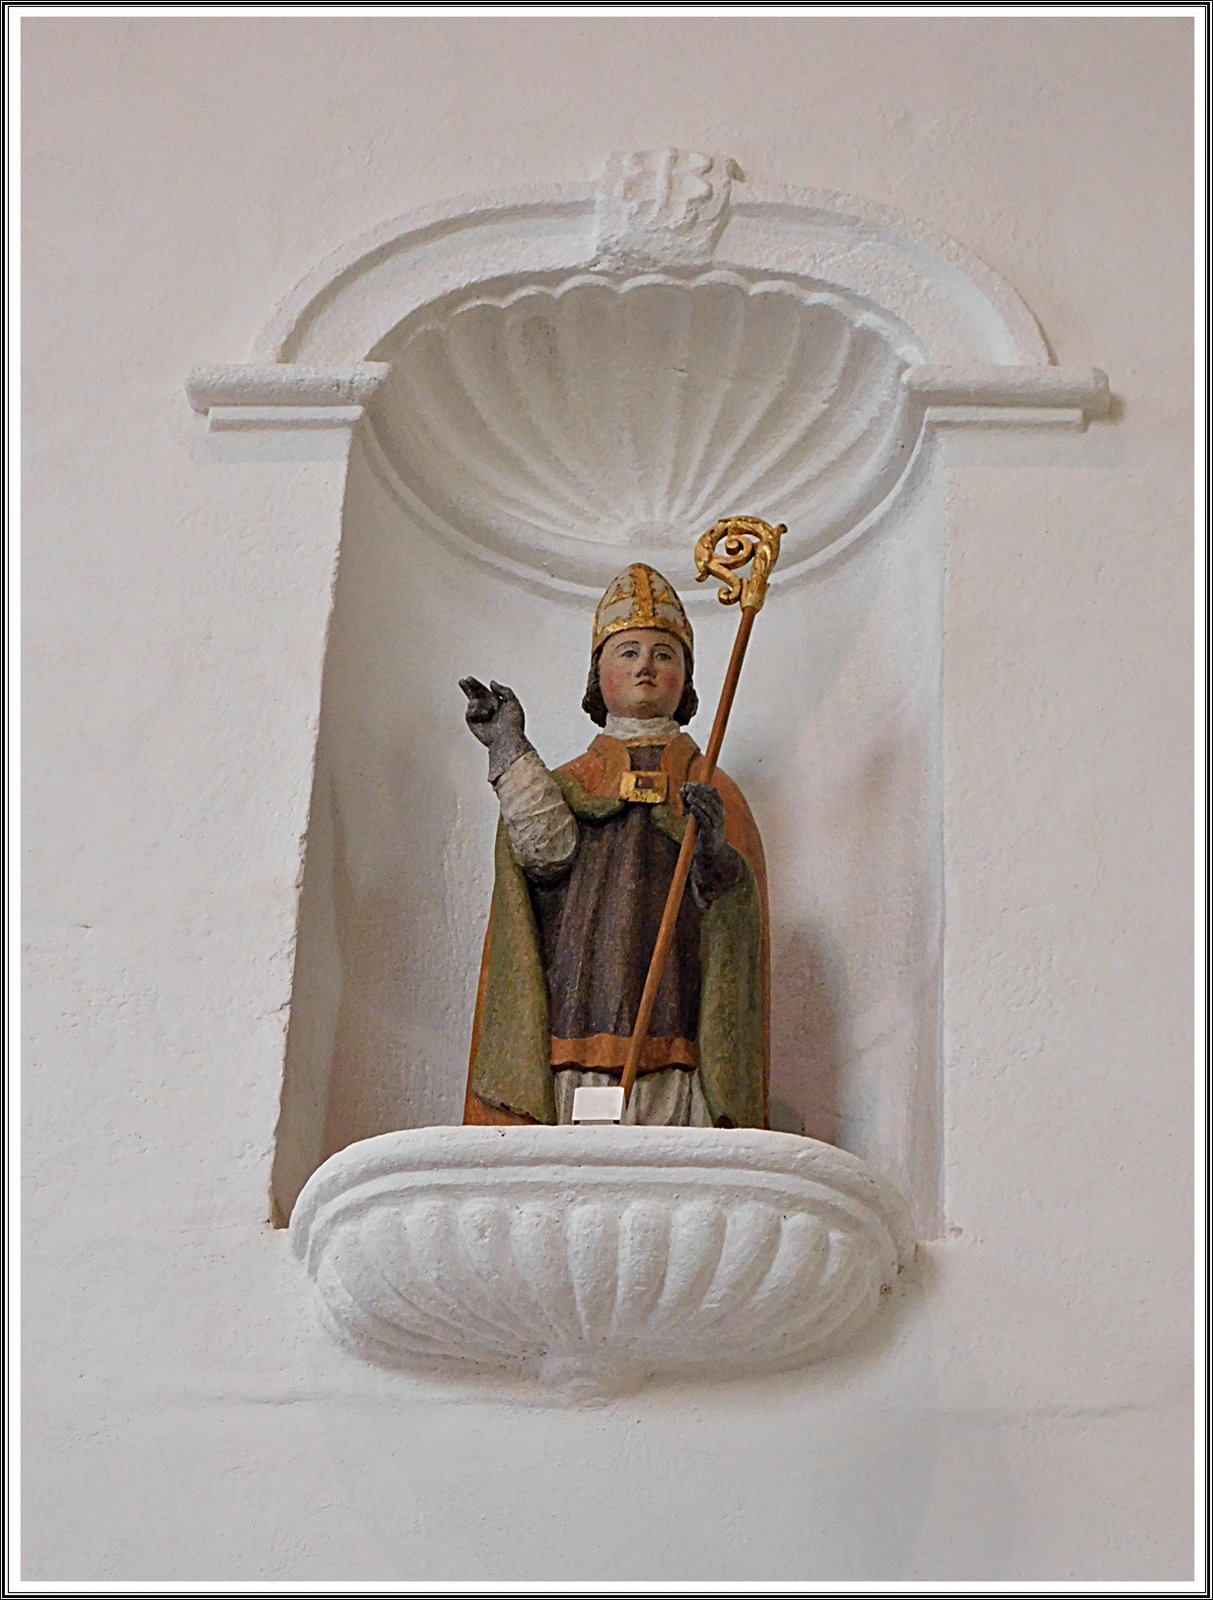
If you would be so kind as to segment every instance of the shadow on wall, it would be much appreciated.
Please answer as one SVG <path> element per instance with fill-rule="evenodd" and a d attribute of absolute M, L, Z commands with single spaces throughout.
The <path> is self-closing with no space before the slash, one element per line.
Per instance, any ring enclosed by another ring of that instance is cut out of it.
<path fill-rule="evenodd" d="M 812 923 L 796 926 L 772 924 L 772 1043 L 771 1128 L 804 1135 L 834 1144 L 842 1120 L 841 1105 L 845 1064 L 841 1020 L 841 961 L 824 930 Z"/>
<path fill-rule="evenodd" d="M 343 1139 L 340 1128 L 351 1120 L 349 1100 L 356 1090 L 348 1052 L 342 1048 L 350 1026 L 350 1000 L 351 978 L 356 974 L 359 956 L 359 931 L 365 922 L 364 907 L 360 905 L 350 862 L 348 835 L 343 819 L 335 779 L 330 773 L 326 777 L 330 845 L 332 860 L 332 903 L 335 940 L 342 974 L 341 996 L 328 1079 L 328 1091 L 320 1157 L 325 1159 L 351 1140 Z"/>
<path fill-rule="evenodd" d="M 328 759 L 323 749 L 318 752 L 306 839 L 291 1000 L 271 1185 L 271 1223 L 284 1228 L 304 1183 L 329 1152 L 326 1141 L 334 1091 L 341 1078 L 336 1064 L 346 1007 L 354 900 L 346 834 Z"/>
<path fill-rule="evenodd" d="M 403 804 L 391 772 L 360 772 L 363 788 L 349 797 L 326 755 L 318 763 L 311 810 L 272 1185 L 272 1221 L 284 1227 L 304 1182 L 326 1158 L 355 1141 L 402 1128 L 461 1120 L 465 1062 L 459 1054 L 471 1027 L 471 999 L 464 1024 L 449 1000 L 452 933 L 445 925 L 440 861 L 409 847 L 408 817 L 415 806 L 424 805 L 435 818 L 454 813 L 450 796 L 411 793 Z M 360 861 L 355 833 L 366 784 L 385 790 L 385 808 L 397 818 L 376 846 L 378 861 Z"/>
<path fill-rule="evenodd" d="M 335 781 L 328 781 L 334 932 L 343 978 L 332 1054 L 321 1160 L 359 1139 L 403 1128 L 461 1120 L 467 1047 L 473 1007 L 468 995 L 465 1018 L 455 1014 L 461 989 L 455 968 L 473 979 L 480 949 L 458 949 L 447 922 L 441 861 L 410 847 L 409 812 L 421 802 L 434 818 L 454 811 L 453 799 L 434 792 L 422 801 L 413 786 L 407 802 L 392 806 L 401 820 L 389 835 L 390 863 L 378 871 L 355 872 L 353 844 Z"/>

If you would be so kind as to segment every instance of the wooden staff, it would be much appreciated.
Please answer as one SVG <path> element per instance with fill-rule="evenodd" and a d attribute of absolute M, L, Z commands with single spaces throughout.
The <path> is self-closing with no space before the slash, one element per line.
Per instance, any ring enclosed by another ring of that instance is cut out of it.
<path fill-rule="evenodd" d="M 724 581 L 718 597 L 724 605 L 740 603 L 741 617 L 698 782 L 710 782 L 714 773 L 754 622 L 765 599 L 768 578 L 777 558 L 785 525 L 774 527 L 753 517 L 730 517 L 717 522 L 697 541 L 694 558 L 699 583 L 712 575 Z M 689 876 L 698 828 L 697 818 L 689 815 L 651 960 L 621 1079 L 625 1108 L 630 1099 Z M 743 581 L 736 573 L 753 559 L 752 575 Z"/>

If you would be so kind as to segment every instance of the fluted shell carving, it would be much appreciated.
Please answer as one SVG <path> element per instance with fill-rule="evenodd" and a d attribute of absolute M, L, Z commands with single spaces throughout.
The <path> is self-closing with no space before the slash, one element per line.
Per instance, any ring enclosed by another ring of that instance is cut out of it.
<path fill-rule="evenodd" d="M 812 1140 L 754 1130 L 615 1128 L 427 1128 L 358 1142 L 326 1162 L 306 1185 L 291 1222 L 292 1244 L 315 1282 L 329 1328 L 348 1349 L 378 1364 L 458 1374 L 491 1368 L 575 1395 L 611 1394 L 655 1374 L 717 1376 L 787 1368 L 836 1350 L 866 1321 L 913 1248 L 905 1208 L 896 1193 L 856 1158 Z"/>
<path fill-rule="evenodd" d="M 493 297 L 480 294 L 400 329 L 374 354 L 394 364 L 377 409 L 376 438 L 405 503 L 429 524 L 494 563 L 568 588 L 597 593 L 631 554 L 661 561 L 667 550 L 685 561 L 686 544 L 721 516 L 742 512 L 789 525 L 781 572 L 785 578 L 849 536 L 895 487 L 910 459 L 920 423 L 899 378 L 920 356 L 890 320 L 843 296 L 780 279 L 751 280 L 715 268 L 685 276 L 654 272 L 623 277 L 583 272 L 556 284 L 528 284 Z"/>

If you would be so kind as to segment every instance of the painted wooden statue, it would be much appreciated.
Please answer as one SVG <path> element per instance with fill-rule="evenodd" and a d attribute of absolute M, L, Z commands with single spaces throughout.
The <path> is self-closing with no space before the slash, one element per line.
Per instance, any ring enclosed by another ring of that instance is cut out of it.
<path fill-rule="evenodd" d="M 769 967 L 765 869 L 759 832 L 739 788 L 704 756 L 682 726 L 696 713 L 692 628 L 673 586 L 651 567 L 634 563 L 613 580 L 596 610 L 584 711 L 603 729 L 583 755 L 551 772 L 525 736 L 523 707 L 511 688 L 462 678 L 470 729 L 489 751 L 489 778 L 500 804 L 493 897 L 474 1020 L 465 1123 L 563 1123 L 571 1120 L 574 1090 L 583 1085 L 625 1084 L 627 1123 L 700 1126 L 767 1126 Z M 727 709 L 723 698 L 713 741 L 717 750 Z M 738 591 L 738 580 L 711 566 Z"/>

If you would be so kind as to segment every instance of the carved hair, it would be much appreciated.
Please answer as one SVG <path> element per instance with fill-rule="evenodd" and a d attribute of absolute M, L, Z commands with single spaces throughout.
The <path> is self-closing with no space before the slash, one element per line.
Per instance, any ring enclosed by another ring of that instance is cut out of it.
<path fill-rule="evenodd" d="M 593 652 L 582 708 L 594 723 L 605 728 L 608 712 L 602 695 L 599 678 L 599 660 L 606 641 Z M 686 725 L 695 715 L 699 707 L 698 697 L 693 684 L 693 670 L 691 660 L 684 644 L 679 640 L 683 652 L 685 675 L 682 696 L 672 718 L 681 725 Z"/>

